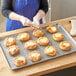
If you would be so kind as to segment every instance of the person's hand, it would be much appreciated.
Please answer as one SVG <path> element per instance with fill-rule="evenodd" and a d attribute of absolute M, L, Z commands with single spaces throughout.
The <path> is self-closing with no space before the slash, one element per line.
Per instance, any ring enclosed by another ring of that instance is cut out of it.
<path fill-rule="evenodd" d="M 31 22 L 33 22 L 28 19 L 28 18 L 21 16 L 20 18 L 20 22 L 24 25 L 22 26 L 32 26 Z"/>
<path fill-rule="evenodd" d="M 38 16 L 34 16 L 33 19 L 33 23 L 37 24 L 38 26 L 40 24 L 40 20 Z"/>
<path fill-rule="evenodd" d="M 39 26 L 40 24 L 40 19 L 41 19 L 45 16 L 45 12 L 43 10 L 39 10 L 37 14 L 35 14 L 37 15 L 33 17 L 33 22 L 35 25 L 41 27 Z"/>
<path fill-rule="evenodd" d="M 33 19 L 34 28 L 36 28 L 36 29 L 40 27 L 39 24 L 40 26 L 40 19 L 36 16 L 34 16 Z"/>

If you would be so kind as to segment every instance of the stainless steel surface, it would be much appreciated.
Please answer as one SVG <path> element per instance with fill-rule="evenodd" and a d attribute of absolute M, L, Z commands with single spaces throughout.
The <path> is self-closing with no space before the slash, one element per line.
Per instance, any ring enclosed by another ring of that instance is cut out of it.
<path fill-rule="evenodd" d="M 9 55 L 7 51 L 7 47 L 5 47 L 4 43 L 4 39 L 7 37 L 0 38 L 1 48 L 2 46 L 3 52 L 6 58 L 8 63 L 12 70 L 13 68 L 13 70 L 18 69 L 24 67 L 25 67 L 38 63 L 48 60 L 50 60 L 61 56 L 75 52 L 76 52 L 76 44 L 74 40 L 72 38 L 61 25 L 58 24 L 54 24 L 57 26 L 58 30 L 58 32 L 59 32 L 63 33 L 65 37 L 64 41 L 70 41 L 72 44 L 72 49 L 68 51 L 62 51 L 59 47 L 59 43 L 61 42 L 57 42 L 52 39 L 52 34 L 48 33 L 45 29 L 45 27 L 42 29 L 47 32 L 45 34 L 44 36 L 48 37 L 50 40 L 50 44 L 48 45 L 53 46 L 57 48 L 57 55 L 53 57 L 45 55 L 44 52 L 44 50 L 46 46 L 43 46 L 37 45 L 38 47 L 34 50 L 37 50 L 41 52 L 42 58 L 40 61 L 36 62 L 34 62 L 30 61 L 28 57 L 28 52 L 29 54 L 30 50 L 26 50 L 24 47 L 24 43 L 26 42 L 21 42 L 17 40 L 17 34 L 11 35 L 9 35 L 9 37 L 13 37 L 16 38 L 17 42 L 16 41 L 16 45 L 18 45 L 20 49 L 20 53 L 16 55 L 13 56 Z M 18 56 L 23 56 L 27 58 L 27 64 L 23 66 L 19 67 L 16 67 L 14 64 L 14 58 Z M 26 31 L 31 35 L 31 39 L 36 41 L 38 39 L 32 35 L 32 30 L 28 30 L 30 31 Z M 33 51 L 32 49 L 31 51 Z"/>

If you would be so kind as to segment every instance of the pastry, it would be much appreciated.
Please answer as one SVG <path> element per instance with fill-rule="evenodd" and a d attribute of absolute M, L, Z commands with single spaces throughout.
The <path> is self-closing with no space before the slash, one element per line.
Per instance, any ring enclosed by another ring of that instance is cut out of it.
<path fill-rule="evenodd" d="M 67 41 L 64 41 L 59 44 L 60 49 L 65 50 L 66 51 L 71 49 L 72 48 L 72 44 L 71 43 Z"/>
<path fill-rule="evenodd" d="M 44 51 L 45 54 L 51 56 L 55 56 L 56 55 L 56 51 L 57 51 L 55 47 L 51 46 L 47 46 Z"/>
<path fill-rule="evenodd" d="M 30 37 L 29 33 L 22 33 L 18 34 L 18 40 L 22 41 L 26 41 L 30 39 Z"/>
<path fill-rule="evenodd" d="M 5 46 L 9 47 L 10 46 L 14 45 L 16 43 L 16 39 L 12 37 L 9 37 L 5 38 L 4 42 Z"/>
<path fill-rule="evenodd" d="M 22 66 L 26 64 L 27 63 L 27 59 L 25 57 L 21 56 L 17 56 L 16 58 L 15 56 L 14 63 L 16 66 Z"/>
<path fill-rule="evenodd" d="M 7 50 L 10 55 L 14 55 L 19 53 L 20 50 L 18 46 L 17 45 L 13 45 L 9 47 L 8 50 Z"/>
<path fill-rule="evenodd" d="M 36 37 L 40 37 L 44 35 L 44 31 L 40 29 L 37 29 L 33 30 L 33 35 Z"/>
<path fill-rule="evenodd" d="M 45 46 L 49 44 L 50 40 L 46 37 L 39 37 L 37 41 L 37 43 L 43 46 Z"/>
<path fill-rule="evenodd" d="M 41 58 L 41 53 L 38 51 L 33 51 L 29 53 L 29 58 L 31 61 L 36 62 L 40 60 Z"/>
<path fill-rule="evenodd" d="M 35 49 L 37 47 L 37 43 L 35 41 L 31 40 L 27 41 L 24 45 L 25 48 L 29 50 Z"/>
<path fill-rule="evenodd" d="M 57 31 L 57 27 L 54 25 L 50 25 L 45 29 L 50 33 L 56 33 Z"/>
<path fill-rule="evenodd" d="M 53 34 L 53 39 L 56 41 L 60 41 L 64 39 L 64 35 L 61 33 L 57 33 Z"/>

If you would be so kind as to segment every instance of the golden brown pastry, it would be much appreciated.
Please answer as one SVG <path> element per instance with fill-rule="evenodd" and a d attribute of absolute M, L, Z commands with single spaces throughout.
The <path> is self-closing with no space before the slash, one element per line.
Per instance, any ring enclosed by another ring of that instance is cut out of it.
<path fill-rule="evenodd" d="M 33 32 L 33 34 L 35 37 L 39 37 L 43 36 L 45 32 L 43 30 L 39 29 L 35 29 Z"/>
<path fill-rule="evenodd" d="M 22 33 L 18 34 L 18 40 L 22 41 L 26 41 L 30 39 L 30 37 L 29 33 Z"/>
<path fill-rule="evenodd" d="M 17 45 L 13 45 L 9 47 L 8 50 L 7 50 L 10 55 L 14 55 L 19 53 L 20 50 L 18 46 Z"/>
<path fill-rule="evenodd" d="M 37 43 L 35 41 L 31 40 L 27 41 L 24 45 L 25 48 L 29 50 L 35 49 L 37 47 Z"/>
<path fill-rule="evenodd" d="M 49 44 L 50 40 L 46 37 L 39 37 L 37 41 L 37 43 L 43 46 L 45 46 Z"/>
<path fill-rule="evenodd" d="M 57 33 L 53 34 L 53 39 L 56 41 L 60 41 L 64 39 L 64 35 L 61 33 Z"/>
<path fill-rule="evenodd" d="M 47 55 L 51 56 L 55 56 L 56 55 L 56 51 L 57 51 L 55 47 L 51 46 L 49 46 L 45 48 L 44 53 Z"/>
<path fill-rule="evenodd" d="M 12 37 L 9 37 L 5 38 L 4 42 L 5 46 L 9 47 L 10 46 L 14 45 L 16 43 L 16 39 Z"/>
<path fill-rule="evenodd" d="M 67 41 L 62 41 L 64 42 L 61 42 L 59 46 L 60 48 L 61 49 L 66 51 L 71 49 L 72 48 L 72 44 L 71 43 Z"/>
<path fill-rule="evenodd" d="M 29 58 L 31 61 L 36 62 L 40 60 L 41 58 L 41 53 L 38 51 L 33 51 L 29 53 Z"/>
<path fill-rule="evenodd" d="M 56 33 L 57 31 L 57 27 L 54 25 L 50 25 L 45 29 L 49 32 L 52 33 Z"/>
<path fill-rule="evenodd" d="M 16 66 L 22 66 L 26 64 L 27 63 L 27 59 L 25 57 L 21 56 L 17 56 L 16 58 L 15 56 L 14 63 Z"/>

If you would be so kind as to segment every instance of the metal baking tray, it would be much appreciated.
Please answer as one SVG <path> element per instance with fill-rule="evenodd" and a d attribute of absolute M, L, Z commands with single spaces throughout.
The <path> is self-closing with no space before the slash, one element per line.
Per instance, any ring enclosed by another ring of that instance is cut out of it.
<path fill-rule="evenodd" d="M 75 52 L 76 52 L 76 43 L 75 42 L 65 29 L 59 24 L 53 24 L 58 28 L 58 32 L 59 32 L 63 33 L 65 37 L 63 41 L 68 41 L 72 43 L 72 49 L 68 51 L 62 51 L 59 47 L 59 43 L 61 42 L 57 42 L 52 39 L 52 34 L 48 33 L 45 28 L 47 27 L 43 27 L 41 28 L 45 31 L 45 35 L 44 36 L 48 37 L 50 40 L 50 44 L 47 46 L 51 45 L 49 46 L 53 46 L 56 47 L 57 51 L 57 55 L 52 57 L 50 56 L 48 56 L 44 54 L 44 50 L 46 46 L 40 46 L 38 43 L 38 46 L 35 50 L 37 50 L 41 52 L 42 58 L 40 61 L 36 62 L 32 62 L 28 57 L 28 53 L 32 51 L 33 51 L 33 50 L 29 51 L 31 50 L 26 50 L 24 47 L 24 43 L 26 42 L 20 42 L 17 38 L 17 34 L 19 33 L 11 35 L 10 35 L 0 38 L 0 43 L 2 50 L 9 65 L 12 70 L 14 70 L 29 66 L 35 64 L 45 61 L 53 59 L 61 56 Z M 16 55 L 12 56 L 8 54 L 7 49 L 7 48 L 4 44 L 4 39 L 7 37 L 12 37 L 16 38 L 16 45 L 18 45 L 20 49 L 20 53 Z M 27 58 L 27 64 L 23 66 L 19 67 L 15 66 L 14 63 L 14 58 L 18 56 L 23 56 Z M 32 30 L 29 30 L 24 32 L 28 32 L 30 34 L 31 38 L 31 39 L 36 41 L 38 39 L 32 35 Z"/>

